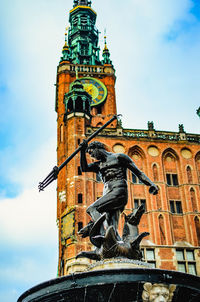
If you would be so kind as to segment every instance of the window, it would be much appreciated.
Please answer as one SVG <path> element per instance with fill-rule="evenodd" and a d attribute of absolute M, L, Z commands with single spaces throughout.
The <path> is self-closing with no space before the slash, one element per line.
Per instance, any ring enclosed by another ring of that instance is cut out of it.
<path fill-rule="evenodd" d="M 195 224 L 196 231 L 198 243 L 199 247 L 200 245 L 200 221 L 198 217 L 196 216 L 194 220 Z"/>
<path fill-rule="evenodd" d="M 101 114 L 102 112 L 102 107 L 97 107 L 97 114 Z"/>
<path fill-rule="evenodd" d="M 78 194 L 78 203 L 81 204 L 82 204 L 83 200 L 83 196 L 80 192 L 80 194 Z"/>
<path fill-rule="evenodd" d="M 173 213 L 181 214 L 183 213 L 182 208 L 182 206 L 181 201 L 178 201 L 170 200 L 170 211 Z"/>
<path fill-rule="evenodd" d="M 85 45 L 84 43 L 81 47 L 81 55 L 85 56 L 86 55 L 87 56 L 89 51 L 88 44 Z"/>
<path fill-rule="evenodd" d="M 160 192 L 160 187 L 157 196 L 156 194 L 156 199 L 157 209 L 160 210 L 162 209 L 162 204 Z"/>
<path fill-rule="evenodd" d="M 178 186 L 178 178 L 177 174 L 166 174 L 167 184 L 170 186 Z"/>
<path fill-rule="evenodd" d="M 74 26 L 77 26 L 78 22 L 78 17 L 74 17 L 73 21 L 72 21 Z"/>
<path fill-rule="evenodd" d="M 192 187 L 190 190 L 190 195 L 191 201 L 193 212 L 197 211 L 197 207 L 196 196 L 195 191 Z"/>
<path fill-rule="evenodd" d="M 181 249 L 177 249 L 176 252 L 177 263 L 178 271 L 195 275 L 197 274 L 196 267 L 196 263 L 195 259 L 194 252 L 193 250 Z"/>
<path fill-rule="evenodd" d="M 134 207 L 137 208 L 142 205 L 143 205 L 143 206 L 146 212 L 146 200 L 144 199 L 134 199 Z"/>
<path fill-rule="evenodd" d="M 78 233 L 83 227 L 83 223 L 82 222 L 78 222 Z"/>
<path fill-rule="evenodd" d="M 78 175 L 82 175 L 81 167 L 79 165 L 78 168 Z"/>
<path fill-rule="evenodd" d="M 189 166 L 186 168 L 188 182 L 190 185 L 193 181 L 192 176 L 192 172 L 190 167 Z"/>
<path fill-rule="evenodd" d="M 165 230 L 164 218 L 161 214 L 158 219 L 159 221 L 160 237 L 160 241 L 161 245 L 166 245 L 166 241 Z"/>
<path fill-rule="evenodd" d="M 81 18 L 81 24 L 83 25 L 87 25 L 87 15 L 82 15 Z"/>
<path fill-rule="evenodd" d="M 153 249 L 145 248 L 143 248 L 141 249 L 143 258 L 146 262 L 151 264 L 152 268 L 156 268 L 155 250 Z"/>
<path fill-rule="evenodd" d="M 156 164 L 154 164 L 153 167 L 153 175 L 154 181 L 158 181 L 158 168 Z"/>
<path fill-rule="evenodd" d="M 132 182 L 135 184 L 143 184 L 141 180 L 139 180 L 139 179 L 133 172 L 132 174 Z"/>

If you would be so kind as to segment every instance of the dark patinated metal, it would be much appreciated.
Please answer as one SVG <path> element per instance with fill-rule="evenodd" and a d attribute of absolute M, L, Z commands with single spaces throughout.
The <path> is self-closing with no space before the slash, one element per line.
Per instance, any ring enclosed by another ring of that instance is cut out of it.
<path fill-rule="evenodd" d="M 69 302 L 143 302 L 142 297 L 143 287 L 146 282 L 156 283 L 173 284 L 177 286 L 172 301 L 181 302 L 200 302 L 200 279 L 199 277 L 179 272 L 155 269 L 137 268 L 130 268 L 128 269 L 118 269 L 93 271 L 84 273 L 75 274 L 48 281 L 37 286 L 24 293 L 18 300 L 18 302 Z"/>
<path fill-rule="evenodd" d="M 102 197 L 97 200 L 87 208 L 87 213 L 91 216 L 92 220 L 87 226 L 80 230 L 79 234 L 84 238 L 89 236 L 91 242 L 95 247 L 95 251 L 82 252 L 76 258 L 85 257 L 95 260 L 118 257 L 125 257 L 131 259 L 142 259 L 142 257 L 139 246 L 142 239 L 150 233 L 145 232 L 141 234 L 138 233 L 138 225 L 144 210 L 142 206 L 135 210 L 128 216 L 125 219 L 123 234 L 122 239 L 118 232 L 118 224 L 120 215 L 123 211 L 128 201 L 127 172 L 128 169 L 138 177 L 141 181 L 141 182 L 150 187 L 149 192 L 154 195 L 158 193 L 158 188 L 143 172 L 139 170 L 130 157 L 124 154 L 107 152 L 102 142 L 94 141 L 88 146 L 87 140 L 81 143 L 81 168 L 83 172 L 94 172 L 100 174 L 104 184 L 104 192 Z M 86 156 L 86 151 L 98 161 L 89 164 L 87 163 Z"/>
<path fill-rule="evenodd" d="M 56 180 L 60 171 L 73 159 L 76 154 L 80 152 L 83 147 L 84 146 L 80 145 L 79 146 L 59 167 L 55 166 L 53 169 L 43 181 L 39 183 L 38 190 L 39 188 L 39 192 L 44 190 L 47 186 L 55 180 Z M 86 140 L 87 144 L 89 142 L 95 137 L 104 129 L 111 123 L 121 115 L 114 115 L 111 119 L 96 131 Z"/>

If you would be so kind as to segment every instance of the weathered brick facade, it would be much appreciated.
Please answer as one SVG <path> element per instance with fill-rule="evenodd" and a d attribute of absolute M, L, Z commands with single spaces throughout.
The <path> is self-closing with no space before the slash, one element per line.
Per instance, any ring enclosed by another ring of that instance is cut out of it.
<path fill-rule="evenodd" d="M 124 153 L 130 156 L 138 167 L 160 188 L 157 196 L 150 195 L 146 186 L 142 184 L 128 172 L 129 200 L 124 213 L 129 213 L 142 202 L 146 204 L 146 211 L 142 218 L 139 228 L 140 232 L 149 231 L 150 235 L 141 244 L 144 251 L 144 258 L 158 268 L 184 271 L 200 275 L 200 135 L 190 134 L 185 133 L 183 127 L 180 127 L 179 132 L 156 131 L 150 122 L 147 130 L 137 130 L 125 129 L 118 123 L 114 122 L 95 139 L 103 142 L 109 151 Z M 87 259 L 75 260 L 76 255 L 82 250 L 91 250 L 91 245 L 87 239 L 82 239 L 77 235 L 78 229 L 87 224 L 90 220 L 86 213 L 86 208 L 102 194 L 103 184 L 96 179 L 96 175 L 92 173 L 85 173 L 80 176 L 80 155 L 78 154 L 60 173 L 58 177 L 57 194 L 57 216 L 59 224 L 59 275 L 64 275 L 76 271 L 84 270 L 89 262 Z M 75 65 L 67 61 L 61 61 L 58 67 L 57 76 L 57 85 L 56 108 L 58 116 L 57 123 L 57 156 L 59 165 L 76 149 L 81 141 L 92 133 L 116 113 L 115 82 L 115 73 L 111 64 L 106 64 L 99 66 L 78 64 L 79 77 L 93 77 L 103 82 L 107 88 L 108 92 L 107 98 L 102 105 L 100 115 L 94 106 L 91 111 L 92 119 L 83 113 L 72 113 L 64 119 L 65 109 L 63 101 L 65 93 L 69 92 L 71 83 L 75 80 Z M 123 213 L 119 228 L 122 229 L 123 224 Z"/>

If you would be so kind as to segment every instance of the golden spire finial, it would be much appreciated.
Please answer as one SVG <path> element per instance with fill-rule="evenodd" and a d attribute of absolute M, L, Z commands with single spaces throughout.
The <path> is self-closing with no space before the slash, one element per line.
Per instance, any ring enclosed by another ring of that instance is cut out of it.
<path fill-rule="evenodd" d="M 68 46 L 67 39 L 69 27 L 68 25 L 65 30 L 65 45 L 63 46 L 67 47 Z"/>
<path fill-rule="evenodd" d="M 104 51 L 109 49 L 107 47 L 107 42 L 106 29 L 104 29 L 104 43 L 105 47 L 104 45 Z"/>

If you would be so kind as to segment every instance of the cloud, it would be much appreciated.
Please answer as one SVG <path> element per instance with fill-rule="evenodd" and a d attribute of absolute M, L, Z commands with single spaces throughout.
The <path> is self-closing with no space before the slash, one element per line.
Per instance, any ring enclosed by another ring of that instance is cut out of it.
<path fill-rule="evenodd" d="M 1 259 L 0 278 L 5 277 L 5 281 L 0 289 L 0 301 L 13 302 L 19 293 L 38 282 L 53 277 L 53 266 L 56 271 L 57 255 L 56 196 L 56 184 L 53 184 L 39 195 L 37 185 L 50 171 L 56 162 L 56 115 L 54 111 L 55 95 L 56 67 L 59 61 L 64 40 L 64 31 L 68 21 L 68 13 L 72 6 L 73 1 L 43 1 L 7 0 L 1 4 L 0 35 L 1 42 L 0 61 L 1 72 L 0 77 L 0 109 L 1 113 L 0 126 L 0 174 L 1 180 L 0 207 L 0 221 Z M 195 0 L 129 0 L 125 2 L 120 0 L 93 0 L 93 7 L 97 13 L 97 27 L 101 32 L 100 36 L 101 50 L 103 46 L 104 27 L 107 29 L 107 42 L 117 75 L 116 89 L 118 112 L 123 114 L 123 126 L 130 128 L 146 128 L 147 120 L 154 120 L 156 129 L 178 131 L 178 123 L 183 123 L 187 132 L 197 132 L 199 121 L 195 111 L 199 106 L 199 92 L 200 64 L 199 60 L 200 44 L 200 22 Z"/>
<path fill-rule="evenodd" d="M 113 15 L 106 14 L 108 24 L 108 45 L 111 52 L 111 57 L 117 71 L 117 97 L 118 111 L 123 114 L 123 126 L 138 129 L 145 128 L 148 120 L 154 120 L 156 129 L 161 130 L 165 130 L 178 131 L 178 123 L 184 123 L 186 132 L 196 132 L 198 120 L 195 109 L 199 107 L 199 101 L 198 96 L 199 86 L 198 82 L 200 65 L 199 60 L 200 43 L 199 42 L 200 24 L 192 11 L 194 3 L 190 0 L 166 1 L 150 0 L 152 1 L 140 0 L 128 1 L 128 2 L 117 10 L 113 10 Z M 103 18 L 107 5 L 100 13 Z M 108 7 L 115 7 L 112 0 Z M 174 39 L 169 39 L 169 35 L 174 35 Z M 113 34 L 109 36 L 109 31 Z M 127 108 L 132 108 L 132 110 L 127 110 Z M 170 123 L 168 118 L 170 115 Z"/>
<path fill-rule="evenodd" d="M 37 189 L 30 189 L 26 190 L 21 194 L 17 197 L 12 199 L 5 199 L 1 201 L 0 206 L 0 235 L 1 241 L 13 242 L 14 243 L 21 246 L 24 245 L 35 245 L 35 243 L 44 245 L 53 244 L 51 243 L 57 244 L 56 210 L 56 202 L 55 185 L 50 188 L 43 193 L 38 193 Z"/>

